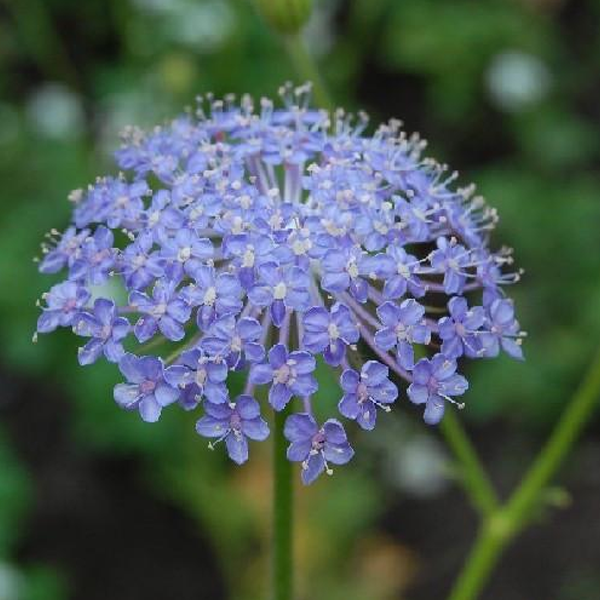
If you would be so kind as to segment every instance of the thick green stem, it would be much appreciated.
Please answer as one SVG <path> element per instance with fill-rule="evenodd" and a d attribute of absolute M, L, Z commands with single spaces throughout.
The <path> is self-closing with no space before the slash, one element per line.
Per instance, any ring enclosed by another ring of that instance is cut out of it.
<path fill-rule="evenodd" d="M 449 600 L 475 600 L 483 588 L 506 546 L 526 525 L 534 509 L 539 505 L 545 489 L 567 455 L 590 417 L 600 394 L 600 351 L 589 369 L 580 387 L 568 405 L 550 437 L 517 488 L 504 506 L 496 510 L 485 520 L 470 554 L 452 590 Z"/>
<path fill-rule="evenodd" d="M 289 411 L 285 410 L 275 414 L 273 432 L 273 558 L 273 600 L 293 600 L 293 539 L 292 532 L 293 510 L 293 495 L 292 466 L 286 456 L 286 449 L 287 443 L 283 434 L 284 424 Z"/>
<path fill-rule="evenodd" d="M 498 508 L 498 499 L 495 491 L 478 457 L 477 453 L 465 432 L 460 422 L 452 411 L 447 411 L 441 425 L 441 429 L 448 445 L 454 454 L 460 470 L 460 480 L 474 507 L 482 514 L 488 516 Z"/>
<path fill-rule="evenodd" d="M 284 45 L 297 74 L 302 79 L 311 82 L 313 94 L 316 104 L 321 107 L 330 110 L 334 108 L 333 102 L 327 88 L 322 79 L 318 69 L 313 59 L 307 49 L 300 35 L 300 33 L 295 35 L 289 35 L 284 38 Z"/>

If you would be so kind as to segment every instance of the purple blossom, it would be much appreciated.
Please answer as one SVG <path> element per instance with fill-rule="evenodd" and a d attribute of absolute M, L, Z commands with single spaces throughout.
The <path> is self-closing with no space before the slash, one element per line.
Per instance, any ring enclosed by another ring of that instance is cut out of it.
<path fill-rule="evenodd" d="M 375 428 L 378 407 L 386 412 L 390 410 L 389 405 L 395 401 L 398 396 L 398 389 L 389 379 L 389 368 L 375 360 L 369 360 L 362 366 L 360 374 L 352 369 L 346 369 L 342 374 L 340 381 L 344 394 L 339 403 L 339 410 L 342 415 L 350 419 L 356 420 L 361 427 L 366 430 L 371 430 Z"/>
<path fill-rule="evenodd" d="M 169 282 L 165 280 L 158 280 L 153 289 L 151 296 L 141 292 L 135 291 L 130 294 L 129 302 L 133 309 L 143 314 L 134 326 L 134 332 L 139 342 L 145 342 L 154 336 L 158 329 L 168 340 L 177 341 L 182 340 L 185 334 L 183 325 L 190 319 L 191 308 L 176 290 L 176 282 Z"/>
<path fill-rule="evenodd" d="M 206 415 L 197 421 L 196 430 L 200 435 L 210 438 L 217 438 L 217 442 L 211 443 L 211 448 L 218 442 L 224 439 L 229 457 L 238 464 L 242 464 L 248 460 L 248 439 L 259 441 L 263 441 L 269 436 L 269 427 L 260 414 L 260 408 L 258 403 L 251 395 L 239 395 L 234 403 L 216 404 L 206 403 L 205 408 Z"/>
<path fill-rule="evenodd" d="M 418 405 L 425 404 L 424 421 L 430 425 L 437 424 L 443 416 L 446 401 L 457 404 L 451 397 L 462 395 L 468 388 L 468 382 L 464 377 L 456 373 L 457 366 L 455 361 L 447 358 L 441 354 L 437 354 L 431 360 L 424 358 L 418 361 L 413 370 L 413 381 L 408 389 L 409 400 Z"/>
<path fill-rule="evenodd" d="M 461 293 L 464 287 L 466 279 L 465 270 L 470 261 L 468 251 L 454 240 L 448 241 L 444 236 L 437 239 L 437 249 L 432 253 L 430 258 L 431 266 L 435 272 L 443 273 L 444 277 L 443 283 L 444 289 L 447 294 L 454 294 Z"/>
<path fill-rule="evenodd" d="M 235 462 L 247 459 L 246 437 L 261 439 L 267 434 L 252 395 L 255 385 L 269 385 L 269 403 L 278 412 L 288 405 L 302 405 L 303 414 L 290 417 L 288 432 L 293 437 L 288 458 L 303 463 L 302 478 L 307 483 L 337 463 L 347 462 L 352 453 L 341 425 L 331 418 L 320 428 L 314 420 L 327 406 L 314 375 L 316 359 L 321 354 L 326 367 L 342 366 L 340 412 L 364 429 L 374 429 L 378 409 L 388 410 L 399 394 L 390 374 L 408 384 L 411 401 L 424 404 L 427 423 L 440 420 L 445 403 L 466 390 L 466 380 L 456 373 L 455 358 L 495 357 L 501 349 L 521 360 L 522 333 L 505 287 L 521 278 L 508 248 L 495 251 L 488 245 L 498 216 L 469 186 L 457 186 L 445 167 L 423 155 L 424 141 L 402 132 L 394 120 L 367 135 L 365 118 L 309 108 L 309 86 L 283 88 L 283 108 L 264 98 L 256 105 L 250 98 L 200 101 L 199 108 L 147 132 L 128 127 L 116 157 L 120 176 L 98 178 L 92 185 L 69 196 L 74 204 L 72 223 L 63 235 L 51 230 L 39 268 L 42 273 L 59 273 L 63 280 L 44 294 L 37 330 L 45 333 L 63 325 L 88 338 L 78 357 L 82 365 L 94 362 L 101 356 L 118 363 L 128 382 L 116 386 L 115 397 L 123 407 L 139 409 L 144 420 L 157 420 L 162 406 L 175 402 L 186 411 L 206 407 L 198 431 L 225 442 Z M 245 393 L 230 404 L 227 378 L 235 370 Z M 124 353 L 123 340 L 134 325 L 131 347 L 136 356 Z M 437 356 L 414 363 L 416 346 Z"/>
<path fill-rule="evenodd" d="M 128 410 L 138 410 L 142 419 L 147 422 L 156 422 L 160 417 L 163 408 L 173 403 L 178 399 L 179 392 L 165 381 L 162 360 L 152 356 L 137 357 L 131 354 L 125 354 L 118 363 L 120 371 L 126 378 L 128 383 L 117 384 L 114 389 L 114 398 L 119 406 Z"/>
<path fill-rule="evenodd" d="M 170 366 L 165 371 L 165 378 L 169 384 L 176 388 L 183 390 L 187 403 L 195 406 L 204 398 L 214 404 L 220 404 L 228 401 L 228 391 L 225 384 L 227 377 L 228 369 L 226 363 L 222 360 L 209 356 L 199 349 L 193 349 L 182 352 L 178 363 Z"/>
<path fill-rule="evenodd" d="M 310 280 L 307 272 L 297 266 L 285 267 L 278 267 L 277 263 L 269 262 L 258 267 L 259 279 L 257 284 L 248 291 L 248 296 L 251 302 L 260 308 L 269 306 L 273 322 L 278 328 L 283 323 L 287 309 L 302 311 L 306 310 L 310 305 L 310 297 L 309 290 Z"/>
<path fill-rule="evenodd" d="M 183 290 L 183 296 L 191 306 L 197 307 L 197 323 L 200 328 L 206 330 L 217 316 L 230 313 L 239 313 L 242 307 L 242 297 L 243 291 L 238 279 L 234 275 L 227 273 L 218 273 L 212 266 L 200 266 L 194 272 L 194 283 Z"/>
<path fill-rule="evenodd" d="M 308 398 L 317 390 L 318 384 L 312 373 L 315 369 L 316 365 L 314 357 L 308 352 L 302 351 L 294 351 L 289 354 L 285 344 L 277 344 L 271 348 L 268 354 L 268 363 L 253 365 L 250 374 L 250 381 L 255 384 L 271 384 L 269 392 L 269 402 L 276 411 L 281 411 L 294 395 L 303 398 Z"/>
<path fill-rule="evenodd" d="M 88 365 L 95 362 L 102 353 L 111 362 L 118 362 L 125 353 L 121 342 L 128 334 L 130 330 L 130 323 L 125 317 L 119 317 L 117 308 L 112 300 L 100 298 L 95 300 L 92 312 L 83 311 L 79 314 L 78 321 L 73 328 L 77 335 L 91 338 L 85 345 L 79 349 L 78 360 L 81 365 Z"/>
<path fill-rule="evenodd" d="M 227 314 L 213 322 L 199 345 L 210 355 L 224 357 L 230 369 L 240 370 L 244 368 L 247 362 L 253 363 L 263 361 L 265 354 L 264 346 L 259 342 L 262 336 L 262 327 L 256 319 L 245 317 L 236 321 L 235 315 Z"/>
<path fill-rule="evenodd" d="M 64 327 L 71 326 L 77 321 L 80 309 L 84 307 L 90 297 L 90 292 L 85 288 L 76 283 L 67 281 L 53 286 L 48 293 L 44 294 L 43 297 L 47 304 L 39 318 L 37 324 L 37 332 L 42 333 L 47 333 L 53 331 L 58 327 Z"/>
<path fill-rule="evenodd" d="M 406 252 L 403 248 L 392 245 L 385 250 L 389 259 L 387 272 L 384 272 L 385 280 L 383 291 L 383 297 L 388 300 L 401 298 L 409 292 L 417 299 L 425 295 L 425 288 L 417 275 L 419 271 L 419 262 L 416 257 Z"/>
<path fill-rule="evenodd" d="M 354 451 L 348 442 L 343 426 L 335 419 L 329 419 L 320 428 L 312 415 L 305 413 L 299 413 L 288 416 L 284 429 L 284 435 L 291 442 L 287 451 L 288 460 L 302 463 L 302 480 L 305 485 L 311 484 L 324 471 L 331 476 L 333 471 L 328 464 L 341 465 L 348 463 L 354 455 Z"/>
<path fill-rule="evenodd" d="M 141 233 L 132 244 L 128 245 L 121 255 L 119 262 L 124 280 L 125 284 L 129 289 L 142 290 L 157 279 L 163 276 L 166 260 L 161 257 L 158 251 L 152 251 L 154 244 L 154 239 L 152 233 L 147 231 Z"/>
<path fill-rule="evenodd" d="M 368 295 L 368 285 L 363 276 L 368 273 L 366 264 L 367 254 L 354 246 L 340 250 L 331 250 L 326 253 L 322 260 L 323 275 L 321 281 L 323 289 L 334 294 L 338 294 L 348 290 L 356 300 L 362 303 L 366 302 Z"/>
<path fill-rule="evenodd" d="M 110 271 L 115 267 L 115 262 L 116 252 L 114 248 L 114 237 L 112 232 L 107 228 L 103 226 L 99 226 L 92 236 L 87 237 L 81 245 L 80 251 L 77 257 L 72 264 L 69 273 L 70 280 L 78 280 L 87 279 L 91 284 L 99 285 L 108 279 Z"/>
<path fill-rule="evenodd" d="M 425 313 L 425 308 L 413 299 L 406 299 L 399 306 L 392 302 L 385 302 L 377 308 L 377 314 L 384 326 L 375 335 L 375 342 L 380 349 L 387 351 L 395 347 L 398 361 L 403 368 L 410 370 L 414 365 L 414 349 L 413 344 L 430 344 L 431 332 L 424 317 Z"/>
<path fill-rule="evenodd" d="M 334 367 L 340 365 L 345 356 L 346 346 L 356 344 L 359 339 L 359 334 L 355 320 L 349 308 L 342 304 L 335 304 L 330 311 L 323 307 L 313 307 L 305 313 L 303 322 L 304 328 L 303 346 L 312 353 L 322 353 L 326 362 Z"/>
<path fill-rule="evenodd" d="M 451 359 L 457 359 L 463 355 L 473 358 L 480 357 L 484 352 L 480 331 L 485 321 L 485 313 L 483 307 L 477 306 L 469 308 L 466 298 L 461 297 L 452 297 L 448 304 L 448 309 L 450 316 L 441 318 L 438 323 L 438 336 L 443 340 L 441 348 L 442 354 Z"/>
<path fill-rule="evenodd" d="M 40 262 L 39 271 L 46 274 L 57 273 L 66 266 L 71 266 L 79 254 L 82 245 L 90 233 L 88 229 L 79 230 L 71 225 L 62 235 L 54 231 L 53 234 L 59 237 L 57 243 L 50 233 L 49 235 L 52 243 L 56 243 L 55 247 L 44 244 L 41 246 L 45 256 Z"/>
<path fill-rule="evenodd" d="M 184 272 L 195 277 L 196 272 L 204 267 L 205 262 L 213 257 L 214 250 L 212 244 L 208 238 L 200 238 L 194 229 L 179 229 L 172 237 L 162 232 L 159 234 L 159 242 L 161 246 L 161 255 L 168 260 L 172 270 L 171 277 L 177 278 L 182 277 Z"/>
<path fill-rule="evenodd" d="M 498 355 L 501 347 L 509 356 L 518 360 L 523 360 L 524 358 L 521 345 L 524 335 L 520 330 L 519 324 L 515 317 L 513 304 L 511 300 L 505 299 L 494 299 L 488 307 L 485 331 L 481 334 L 480 338 L 484 349 L 485 356 L 490 357 L 494 357 Z"/>

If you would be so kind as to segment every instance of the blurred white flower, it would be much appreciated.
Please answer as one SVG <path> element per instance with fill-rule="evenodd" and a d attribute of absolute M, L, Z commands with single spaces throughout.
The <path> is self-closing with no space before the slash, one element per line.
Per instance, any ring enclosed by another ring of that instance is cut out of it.
<path fill-rule="evenodd" d="M 23 579 L 20 573 L 15 568 L 8 564 L 0 562 L 0 597 L 4 600 L 20 600 L 23 596 Z"/>
<path fill-rule="evenodd" d="M 486 82 L 489 94 L 493 103 L 501 109 L 510 112 L 519 111 L 535 105 L 544 98 L 548 91 L 551 83 L 551 74 L 546 64 L 539 57 L 516 50 L 508 50 L 494 56 L 488 68 L 486 75 Z"/>
<path fill-rule="evenodd" d="M 41 135 L 58 139 L 69 139 L 81 135 L 84 129 L 85 119 L 83 108 L 79 96 L 64 85 L 57 83 L 47 83 L 39 87 L 30 97 L 26 105 L 26 114 L 32 128 Z"/>

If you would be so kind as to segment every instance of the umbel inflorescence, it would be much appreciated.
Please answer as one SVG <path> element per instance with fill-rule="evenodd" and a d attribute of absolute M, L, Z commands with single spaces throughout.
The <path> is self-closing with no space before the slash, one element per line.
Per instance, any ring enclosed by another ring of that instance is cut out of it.
<path fill-rule="evenodd" d="M 284 87 L 282 108 L 263 98 L 257 111 L 250 97 L 200 100 L 198 109 L 148 133 L 129 128 L 116 158 L 121 173 L 73 193 L 73 224 L 62 234 L 51 232 L 39 269 L 44 273 L 66 272 L 66 279 L 46 292 L 36 331 L 45 333 L 64 326 L 86 339 L 77 356 L 84 366 L 102 357 L 117 364 L 125 380 L 113 389 L 118 406 L 139 412 L 143 421 L 157 422 L 163 408 L 176 403 L 188 411 L 200 406 L 203 414 L 195 426 L 199 434 L 225 443 L 229 456 L 238 464 L 248 460 L 248 440 L 265 440 L 270 431 L 261 414 L 267 403 L 277 412 L 292 404 L 284 433 L 289 440 L 288 459 L 300 462 L 305 484 L 352 458 L 353 452 L 338 416 L 319 424 L 312 409 L 320 400 L 315 370 L 318 359 L 329 365 L 343 388 L 338 407 L 340 415 L 367 430 L 374 429 L 379 411 L 388 412 L 406 383 L 409 401 L 424 407 L 424 421 L 433 425 L 441 420 L 447 402 L 461 406 L 455 398 L 467 391 L 468 381 L 457 372 L 457 359 L 495 357 L 502 350 L 520 359 L 522 334 L 502 287 L 517 280 L 520 274 L 504 269 L 512 263 L 510 250 L 492 251 L 487 244 L 497 216 L 470 187 L 456 189 L 445 167 L 421 155 L 426 144 L 416 136 L 407 137 L 396 120 L 382 126 L 372 135 L 365 135 L 366 118 L 309 108 L 309 87 Z M 243 394 L 230 397 L 226 381 L 233 370 L 247 373 Z M 268 389 L 262 410 L 255 391 L 264 385 Z"/>

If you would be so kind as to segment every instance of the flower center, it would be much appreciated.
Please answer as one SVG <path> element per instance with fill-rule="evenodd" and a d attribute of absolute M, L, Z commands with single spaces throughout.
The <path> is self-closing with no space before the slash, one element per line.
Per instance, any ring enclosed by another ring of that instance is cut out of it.
<path fill-rule="evenodd" d="M 312 448 L 318 452 L 322 451 L 320 450 L 324 447 L 325 439 L 324 431 L 320 430 L 312 437 L 312 443 L 311 441 Z"/>
<path fill-rule="evenodd" d="M 279 368 L 275 370 L 274 375 L 274 382 L 284 384 L 290 383 L 293 378 L 294 374 L 292 369 L 289 364 L 284 364 Z"/>
<path fill-rule="evenodd" d="M 177 257 L 180 262 L 184 262 L 188 260 L 191 256 L 192 252 L 192 248 L 188 246 L 187 246 L 180 249 Z"/>
<path fill-rule="evenodd" d="M 241 431 L 242 421 L 242 420 L 239 414 L 235 411 L 231 414 L 230 421 L 230 425 L 231 429 L 235 432 L 237 432 Z"/>
<path fill-rule="evenodd" d="M 142 394 L 147 395 L 151 393 L 155 390 L 156 386 L 156 382 L 151 380 L 144 380 L 139 386 L 139 390 Z"/>
<path fill-rule="evenodd" d="M 273 296 L 275 300 L 282 300 L 286 297 L 287 291 L 287 287 L 285 283 L 283 282 L 279 282 L 274 288 L 273 292 Z"/>
<path fill-rule="evenodd" d="M 357 391 L 358 403 L 361 404 L 369 400 L 369 395 L 367 387 L 362 381 L 357 387 Z"/>
<path fill-rule="evenodd" d="M 212 306 L 215 302 L 217 297 L 217 293 L 215 287 L 210 286 L 206 291 L 203 298 L 203 304 L 207 306 Z"/>
<path fill-rule="evenodd" d="M 254 266 L 255 262 L 255 255 L 253 246 L 249 245 L 243 255 L 242 260 L 242 267 L 246 267 L 249 268 Z"/>
<path fill-rule="evenodd" d="M 232 338 L 230 346 L 232 352 L 237 352 L 241 351 L 242 347 L 242 341 L 240 335 L 236 335 Z"/>
<path fill-rule="evenodd" d="M 150 314 L 154 317 L 159 318 L 164 315 L 167 309 L 167 304 L 163 302 L 161 302 L 153 307 L 150 312 Z"/>
<path fill-rule="evenodd" d="M 340 337 L 340 333 L 338 328 L 336 324 L 334 323 L 330 323 L 328 327 L 328 333 L 331 340 L 336 340 Z"/>
<path fill-rule="evenodd" d="M 359 270 L 355 260 L 351 259 L 348 263 L 347 265 L 347 269 L 346 269 L 350 277 L 353 279 L 357 278 L 359 274 Z"/>

